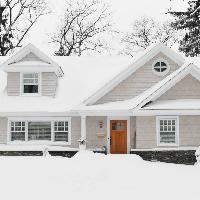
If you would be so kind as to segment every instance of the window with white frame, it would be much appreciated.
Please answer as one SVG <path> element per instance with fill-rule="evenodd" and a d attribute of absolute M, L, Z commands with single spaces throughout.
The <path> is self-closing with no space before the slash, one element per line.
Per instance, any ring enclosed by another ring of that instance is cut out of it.
<path fill-rule="evenodd" d="M 39 93 L 39 74 L 37 73 L 24 73 L 23 76 L 23 93 L 26 94 L 35 94 Z"/>
<path fill-rule="evenodd" d="M 152 68 L 153 72 L 157 75 L 162 76 L 166 75 L 169 71 L 170 69 L 170 67 L 167 61 L 161 58 L 157 60 L 153 63 Z"/>
<path fill-rule="evenodd" d="M 71 125 L 70 120 L 56 121 L 51 120 L 49 121 L 31 121 L 27 120 L 21 121 L 11 121 L 13 120 L 9 121 L 10 127 L 10 141 L 24 141 L 28 142 L 35 141 L 59 142 L 71 143 L 70 142 L 70 127 Z"/>
<path fill-rule="evenodd" d="M 51 141 L 51 122 L 28 122 L 28 139 L 29 141 L 34 140 L 42 140 Z"/>
<path fill-rule="evenodd" d="M 12 123 L 11 121 L 10 129 L 11 137 L 11 141 L 19 140 L 20 141 L 24 141 L 25 139 L 25 122 L 17 121 L 13 121 Z"/>
<path fill-rule="evenodd" d="M 55 141 L 66 141 L 67 143 L 68 139 L 68 122 L 66 121 L 55 121 L 54 124 L 54 133 Z"/>
<path fill-rule="evenodd" d="M 176 117 L 158 117 L 157 124 L 158 144 L 161 145 L 178 145 L 178 118 Z"/>

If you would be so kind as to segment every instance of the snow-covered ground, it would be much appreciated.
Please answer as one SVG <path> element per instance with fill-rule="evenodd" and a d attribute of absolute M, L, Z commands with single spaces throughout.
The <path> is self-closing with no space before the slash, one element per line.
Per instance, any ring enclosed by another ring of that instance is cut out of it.
<path fill-rule="evenodd" d="M 176 199 L 181 200 L 199 200 L 200 176 L 200 166 L 189 166 L 143 161 L 140 157 L 133 155 L 111 155 L 95 154 L 91 152 L 82 151 L 72 158 L 54 157 L 0 157 L 0 199 L 5 200 L 67 200 L 65 199 L 74 200 L 86 199 L 89 200 L 101 200 L 105 199 L 116 200 L 120 199 L 127 200 L 131 199 L 140 200 L 172 200 Z"/>

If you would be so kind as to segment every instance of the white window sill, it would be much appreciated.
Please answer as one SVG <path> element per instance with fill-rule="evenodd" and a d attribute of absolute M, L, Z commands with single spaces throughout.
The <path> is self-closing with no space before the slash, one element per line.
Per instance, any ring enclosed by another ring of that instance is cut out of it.
<path fill-rule="evenodd" d="M 159 147 L 176 147 L 180 146 L 176 143 L 160 143 L 156 145 Z"/>
<path fill-rule="evenodd" d="M 49 141 L 10 141 L 8 142 L 7 143 L 7 144 L 12 145 L 12 144 L 15 145 L 71 145 L 71 143 L 69 142 L 63 142 L 59 141 L 55 142 Z"/>
<path fill-rule="evenodd" d="M 21 96 L 28 97 L 36 97 L 41 96 L 41 94 L 37 93 L 22 93 Z"/>

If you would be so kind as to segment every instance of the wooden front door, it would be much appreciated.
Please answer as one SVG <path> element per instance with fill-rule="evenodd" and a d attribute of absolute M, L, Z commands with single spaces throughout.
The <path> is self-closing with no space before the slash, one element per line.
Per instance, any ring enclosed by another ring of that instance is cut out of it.
<path fill-rule="evenodd" d="M 112 154 L 126 154 L 127 152 L 127 120 L 111 120 L 110 123 L 110 150 Z"/>

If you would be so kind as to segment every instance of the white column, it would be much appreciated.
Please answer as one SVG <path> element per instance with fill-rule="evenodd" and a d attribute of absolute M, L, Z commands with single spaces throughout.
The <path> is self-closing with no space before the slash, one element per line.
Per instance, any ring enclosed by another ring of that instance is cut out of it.
<path fill-rule="evenodd" d="M 81 116 L 81 139 L 82 143 L 83 141 L 85 142 L 81 144 L 81 142 L 79 148 L 82 149 L 86 149 L 86 116 Z"/>

